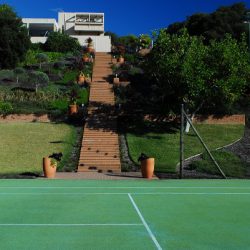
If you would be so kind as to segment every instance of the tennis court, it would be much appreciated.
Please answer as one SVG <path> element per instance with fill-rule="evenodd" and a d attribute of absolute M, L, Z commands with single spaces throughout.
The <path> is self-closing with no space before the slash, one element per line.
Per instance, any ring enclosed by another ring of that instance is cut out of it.
<path fill-rule="evenodd" d="M 181 181 L 177 180 L 151 181 L 97 181 L 75 180 L 0 180 L 0 249 L 83 249 L 234 249 L 250 249 L 250 181 L 244 180 L 189 180 Z"/>

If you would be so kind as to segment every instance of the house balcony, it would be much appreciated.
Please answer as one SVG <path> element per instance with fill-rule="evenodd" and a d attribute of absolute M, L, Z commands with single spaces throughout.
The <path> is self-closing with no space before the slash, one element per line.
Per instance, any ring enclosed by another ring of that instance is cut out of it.
<path fill-rule="evenodd" d="M 77 31 L 83 31 L 100 32 L 104 32 L 104 15 L 100 14 L 76 14 L 75 21 L 74 30 Z"/>

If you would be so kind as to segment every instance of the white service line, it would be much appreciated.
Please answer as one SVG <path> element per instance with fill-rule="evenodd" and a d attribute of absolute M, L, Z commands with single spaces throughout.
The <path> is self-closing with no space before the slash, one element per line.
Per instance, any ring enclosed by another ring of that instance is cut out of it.
<path fill-rule="evenodd" d="M 76 227 L 99 226 L 143 226 L 143 224 L 134 224 L 136 223 L 129 224 L 123 223 L 125 224 L 118 224 L 108 223 L 106 224 L 0 224 L 0 228 L 2 226 L 8 227 L 15 226 L 21 226 L 26 227 L 24 226 L 31 227 L 44 227 L 42 226 L 51 227 Z"/>
<path fill-rule="evenodd" d="M 138 195 L 250 195 L 250 193 L 249 192 L 243 193 L 226 193 L 220 192 L 222 193 L 214 192 L 216 193 L 201 192 L 197 193 L 179 192 L 163 192 L 159 193 L 153 192 L 135 192 L 129 194 Z M 0 196 L 17 195 L 29 195 L 33 196 L 44 195 L 68 195 L 72 196 L 97 195 L 126 195 L 129 193 L 50 193 L 52 192 L 44 193 L 36 193 L 38 192 L 30 193 L 1 193 L 0 191 Z"/>
<path fill-rule="evenodd" d="M 11 186 L 0 186 L 0 189 L 250 189 L 250 186 L 248 187 L 182 187 L 178 186 L 174 187 L 135 187 L 66 187 L 61 186 L 55 187 L 51 186 L 51 187 L 46 186 L 46 187 L 43 186 L 39 187 L 35 187 L 15 186 L 17 187 Z M 250 184 L 250 182 L 248 183 Z"/>
<path fill-rule="evenodd" d="M 138 215 L 140 218 L 148 233 L 155 245 L 158 250 L 162 250 L 162 248 L 155 237 L 145 220 L 138 207 L 137 206 L 130 193 L 128 193 L 129 198 Z"/>

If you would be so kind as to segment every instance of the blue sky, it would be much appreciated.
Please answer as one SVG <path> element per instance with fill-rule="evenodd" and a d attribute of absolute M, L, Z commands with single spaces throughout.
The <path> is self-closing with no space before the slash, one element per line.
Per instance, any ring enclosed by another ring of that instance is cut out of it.
<path fill-rule="evenodd" d="M 137 35 L 144 33 L 151 33 L 152 30 L 165 27 L 174 22 L 183 20 L 194 13 L 199 12 L 209 13 L 215 10 L 220 6 L 225 5 L 230 5 L 239 1 L 231 0 L 160 0 L 126 0 L 124 1 L 118 0 L 39 0 L 0 0 L 0 3 L 6 3 L 14 7 L 19 16 L 24 17 L 32 17 L 57 18 L 57 14 L 58 10 L 62 10 L 66 12 L 105 12 L 105 30 L 114 32 L 120 35 L 134 34 Z M 250 0 L 245 0 L 247 7 L 250 8 Z"/>

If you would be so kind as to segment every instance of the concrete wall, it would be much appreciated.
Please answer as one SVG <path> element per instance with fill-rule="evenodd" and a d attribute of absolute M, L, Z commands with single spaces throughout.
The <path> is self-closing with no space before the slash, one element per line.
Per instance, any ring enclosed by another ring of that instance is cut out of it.
<path fill-rule="evenodd" d="M 96 52 L 111 52 L 111 40 L 109 36 L 92 36 L 94 35 L 89 36 L 75 35 L 71 35 L 71 37 L 77 38 L 81 45 L 83 46 L 87 46 L 86 38 L 87 40 L 90 36 L 91 37 L 93 41 L 93 45 Z"/>
<path fill-rule="evenodd" d="M 31 37 L 31 42 L 34 43 L 45 43 L 47 39 L 47 37 Z"/>

